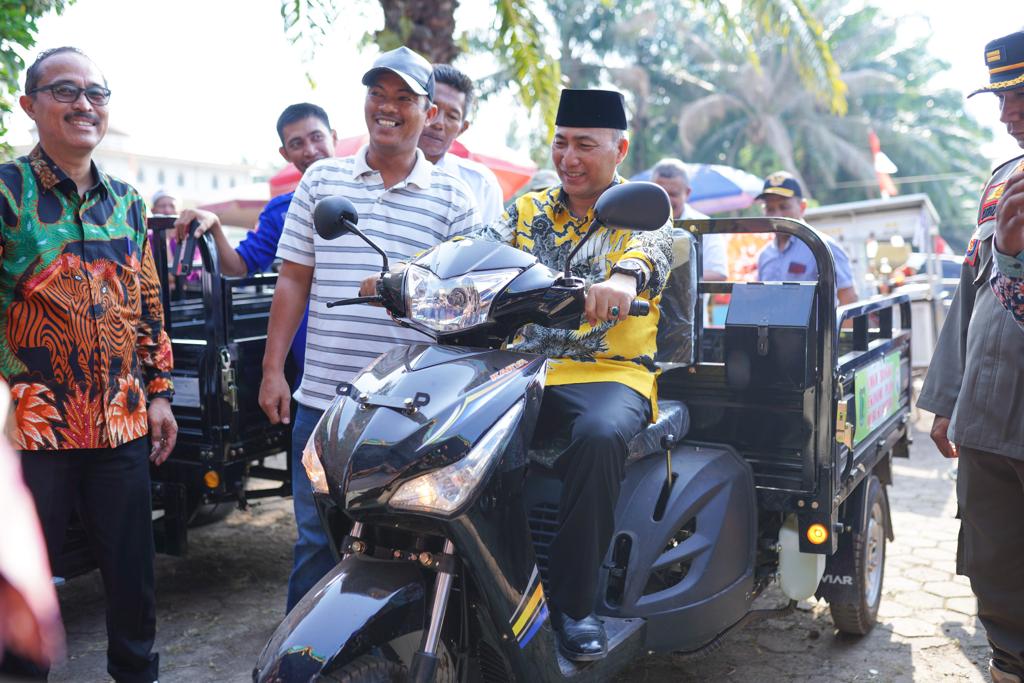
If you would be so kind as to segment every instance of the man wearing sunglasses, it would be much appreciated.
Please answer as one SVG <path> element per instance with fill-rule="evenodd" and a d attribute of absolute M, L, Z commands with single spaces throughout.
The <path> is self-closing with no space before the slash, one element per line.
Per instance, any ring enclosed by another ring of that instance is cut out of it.
<path fill-rule="evenodd" d="M 33 496 L 46 539 L 51 568 L 59 577 L 64 534 L 74 505 L 85 528 L 105 585 L 108 635 L 107 669 L 117 683 L 155 682 L 159 660 L 154 652 L 155 612 L 149 465 L 163 463 L 175 446 L 177 427 L 171 411 L 171 343 L 163 327 L 160 287 L 146 234 L 146 203 L 133 187 L 98 170 L 91 155 L 106 133 L 110 92 L 97 66 L 76 48 L 65 47 L 42 52 L 26 72 L 26 88 L 19 104 L 36 125 L 40 143 L 26 156 L 0 166 L 0 376 L 10 385 L 16 415 L 11 436 L 19 452 L 25 481 Z M 45 677 L 45 672 L 14 658 L 5 659 L 0 672 Z"/>

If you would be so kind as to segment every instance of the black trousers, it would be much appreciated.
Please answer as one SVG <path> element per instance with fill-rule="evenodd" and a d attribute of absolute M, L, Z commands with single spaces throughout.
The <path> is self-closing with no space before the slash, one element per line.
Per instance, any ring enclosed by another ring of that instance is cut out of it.
<path fill-rule="evenodd" d="M 958 553 L 958 573 L 967 575 L 978 601 L 978 616 L 984 627 L 997 665 L 1005 671 L 1024 677 L 1024 546 L 1024 462 L 1000 455 L 961 447 L 958 467 L 957 490 L 961 521 L 961 529 Z"/>
<path fill-rule="evenodd" d="M 45 537 L 53 574 L 62 575 L 60 559 L 71 512 L 76 509 L 86 530 L 93 555 L 102 575 L 106 596 L 106 612 L 108 672 L 117 683 L 150 683 L 158 679 L 158 655 L 152 652 L 155 634 L 154 548 L 151 511 L 148 438 L 140 438 L 116 448 L 82 450 L 21 452 L 21 460 L 25 481 L 34 498 Z"/>
<path fill-rule="evenodd" d="M 574 619 L 583 618 L 593 612 L 597 591 L 598 569 L 614 533 L 614 512 L 623 476 L 628 443 L 650 420 L 650 401 L 629 387 L 613 381 L 545 387 L 535 439 L 546 439 L 568 429 L 571 443 L 556 461 L 555 468 L 562 482 L 558 531 L 550 547 L 549 572 L 549 598 L 552 605 Z"/>

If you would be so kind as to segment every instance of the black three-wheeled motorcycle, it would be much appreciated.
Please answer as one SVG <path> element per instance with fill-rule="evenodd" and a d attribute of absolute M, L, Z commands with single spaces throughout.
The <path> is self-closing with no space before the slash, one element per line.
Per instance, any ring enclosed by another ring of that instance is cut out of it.
<path fill-rule="evenodd" d="M 909 395 L 909 301 L 896 297 L 837 310 L 834 301 L 834 270 L 828 248 L 805 224 L 778 218 L 678 223 L 672 280 L 662 299 L 659 419 L 634 438 L 616 511 L 616 530 L 601 569 L 597 612 L 608 630 L 609 657 L 586 664 L 570 662 L 558 653 L 544 595 L 547 549 L 558 519 L 559 483 L 549 466 L 560 445 L 530 443 L 544 388 L 546 359 L 503 348 L 515 331 L 527 323 L 570 329 L 578 328 L 585 294 L 582 281 L 550 269 L 512 247 L 474 239 L 444 243 L 392 271 L 386 261 L 376 296 L 339 303 L 381 303 L 399 320 L 433 336 L 439 344 L 408 345 L 382 354 L 350 383 L 344 383 L 305 447 L 304 460 L 320 513 L 341 561 L 285 618 L 264 649 L 253 673 L 254 681 L 508 681 L 607 680 L 643 655 L 659 652 L 704 652 L 753 614 L 751 603 L 776 578 L 791 601 L 816 595 L 829 601 L 839 629 L 864 634 L 874 623 L 880 597 L 886 536 L 891 536 L 884 484 L 890 483 L 890 456 L 906 454 Z M 697 280 L 700 235 L 712 232 L 784 232 L 807 241 L 819 263 L 820 282 L 718 285 L 733 298 L 724 329 L 702 329 L 699 294 L 715 287 Z M 658 228 L 667 216 L 667 199 L 657 186 L 633 182 L 607 190 L 596 206 L 597 219 L 607 227 Z M 319 239 L 362 239 L 351 203 L 330 197 L 315 208 Z"/>

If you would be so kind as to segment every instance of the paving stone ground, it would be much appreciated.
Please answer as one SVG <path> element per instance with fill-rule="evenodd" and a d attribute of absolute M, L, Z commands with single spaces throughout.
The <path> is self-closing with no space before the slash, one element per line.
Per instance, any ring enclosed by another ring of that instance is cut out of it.
<path fill-rule="evenodd" d="M 889 543 L 879 624 L 866 638 L 851 638 L 835 633 L 826 605 L 803 601 L 792 614 L 761 620 L 730 636 L 719 651 L 697 662 L 674 656 L 649 657 L 636 664 L 617 681 L 683 682 L 726 681 L 740 683 L 785 682 L 987 682 L 987 647 L 967 580 L 954 573 L 956 538 L 954 483 L 949 476 L 950 463 L 939 456 L 928 439 L 925 422 L 918 423 L 910 460 L 896 461 L 894 486 L 889 490 L 897 541 Z M 251 511 L 233 513 L 225 522 L 194 531 L 187 558 L 157 557 L 157 583 L 162 683 L 249 682 L 255 658 L 282 615 L 294 533 L 289 500 L 263 503 Z M 55 683 L 105 681 L 105 639 L 100 578 L 95 574 L 76 579 L 59 590 L 69 641 L 70 658 L 55 669 L 49 679 Z M 764 608 L 785 602 L 778 590 L 770 590 L 759 601 Z"/>

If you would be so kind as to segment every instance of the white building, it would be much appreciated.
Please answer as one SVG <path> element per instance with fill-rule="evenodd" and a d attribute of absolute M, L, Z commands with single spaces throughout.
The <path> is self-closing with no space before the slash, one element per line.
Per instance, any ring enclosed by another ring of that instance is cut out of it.
<path fill-rule="evenodd" d="M 266 189 L 265 199 L 269 201 L 269 187 L 265 182 L 272 170 L 243 164 L 229 164 L 172 158 L 139 153 L 127 134 L 114 128 L 109 128 L 105 137 L 94 153 L 94 160 L 102 170 L 131 184 L 149 201 L 157 190 L 163 190 L 177 199 L 179 208 L 186 208 L 232 198 L 239 199 L 260 199 L 252 196 L 254 185 L 261 181 Z M 14 146 L 15 152 L 19 156 L 29 152 L 37 139 L 36 130 L 32 129 L 32 145 Z M 241 195 L 234 198 L 232 190 L 237 190 Z"/>

